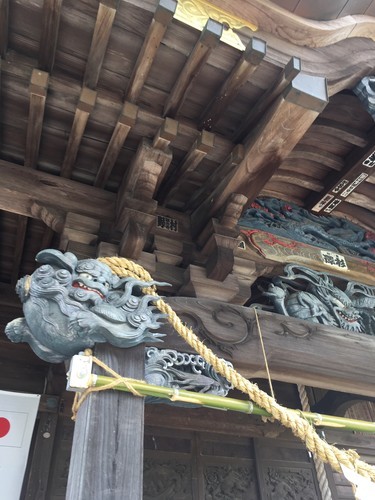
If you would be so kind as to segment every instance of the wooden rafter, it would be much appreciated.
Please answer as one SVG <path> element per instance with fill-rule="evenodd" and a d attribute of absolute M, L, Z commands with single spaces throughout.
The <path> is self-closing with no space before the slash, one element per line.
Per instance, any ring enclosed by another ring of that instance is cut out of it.
<path fill-rule="evenodd" d="M 48 83 L 49 74 L 41 70 L 34 69 L 32 73 L 29 89 L 30 100 L 29 109 L 29 114 L 27 131 L 25 157 L 25 166 L 32 168 L 37 168 L 39 149 L 42 132 L 43 120 Z"/>
<path fill-rule="evenodd" d="M 157 7 L 152 21 L 138 57 L 131 75 L 127 90 L 126 100 L 135 103 L 138 99 L 148 75 L 155 57 L 156 53 L 163 38 L 168 25 L 171 21 L 177 6 L 177 1 L 173 0 L 160 0 Z"/>
<path fill-rule="evenodd" d="M 328 175 L 324 182 L 324 189 L 320 191 L 318 195 L 313 195 L 306 201 L 306 206 L 314 212 L 325 214 L 330 213 L 349 197 L 353 191 L 371 176 L 375 170 L 375 127 L 369 136 L 367 146 L 361 148 L 357 148 L 347 157 L 344 168 L 338 173 L 332 173 Z"/>
<path fill-rule="evenodd" d="M 368 139 L 366 134 L 358 130 L 343 123 L 324 118 L 318 117 L 311 127 L 310 132 L 317 132 L 331 136 L 345 141 L 356 146 L 363 147 L 367 145 Z"/>
<path fill-rule="evenodd" d="M 223 29 L 222 24 L 209 19 L 206 24 L 198 41 L 189 56 L 164 106 L 164 116 L 176 116 L 184 101 L 195 77 L 197 76 L 207 60 L 212 50 L 218 45 Z"/>
<path fill-rule="evenodd" d="M 212 174 L 204 185 L 195 191 L 193 195 L 186 205 L 186 210 L 191 210 L 196 208 L 207 199 L 213 186 L 218 186 L 225 177 L 243 161 L 245 153 L 243 145 L 239 144 L 234 147 L 232 151 L 222 163 Z"/>
<path fill-rule="evenodd" d="M 97 92 L 86 87 L 84 87 L 81 92 L 75 113 L 74 119 L 67 146 L 60 174 L 63 177 L 70 178 L 82 139 L 89 116 L 95 105 L 97 94 Z"/>
<path fill-rule="evenodd" d="M 104 187 L 109 177 L 123 145 L 132 127 L 136 121 L 138 110 L 137 106 L 129 102 L 125 102 L 117 122 L 97 173 L 94 183 L 95 187 Z"/>
<path fill-rule="evenodd" d="M 202 116 L 201 121 L 201 127 L 209 130 L 214 126 L 215 122 L 219 119 L 223 112 L 234 99 L 251 74 L 255 71 L 263 59 L 266 53 L 266 43 L 260 39 L 252 38 L 249 43 L 246 49 L 228 77 L 224 82 L 219 90 L 207 107 Z"/>
<path fill-rule="evenodd" d="M 93 36 L 90 49 L 83 81 L 83 85 L 95 90 L 98 81 L 100 72 L 103 62 L 109 39 L 118 3 L 119 0 L 102 0 L 99 5 Z"/>
<path fill-rule="evenodd" d="M 375 234 L 375 223 L 374 216 L 373 212 L 362 206 L 362 207 L 351 204 L 345 201 L 343 201 L 335 211 L 335 215 L 339 216 L 343 216 L 350 219 L 355 223 L 360 225 L 361 227 L 365 228 Z"/>
<path fill-rule="evenodd" d="M 59 30 L 60 14 L 61 12 L 62 0 L 44 0 L 43 9 L 42 31 L 40 43 L 39 56 L 39 68 L 50 73 L 52 72 L 54 62 Z"/>
<path fill-rule="evenodd" d="M 296 145 L 328 102 L 325 79 L 299 74 L 262 117 L 257 126 L 244 144 L 245 152 L 243 160 L 222 179 L 218 185 L 212 184 L 205 199 L 192 215 L 193 226 L 202 225 L 202 221 L 207 221 L 209 216 L 217 214 L 232 192 L 246 195 L 250 203 L 258 194 L 277 169 L 281 162 Z"/>
<path fill-rule="evenodd" d="M 162 188 L 162 192 L 159 199 L 163 199 L 166 205 L 172 200 L 174 195 L 186 180 L 189 174 L 195 170 L 208 153 L 214 146 L 214 134 L 207 131 L 203 130 L 199 135 L 192 145 L 190 149 L 183 159 L 181 163 L 170 175 L 167 181 Z"/>
<path fill-rule="evenodd" d="M 301 63 L 300 58 L 292 57 L 279 76 L 263 95 L 244 120 L 236 132 L 234 137 L 235 141 L 242 141 L 245 137 L 253 125 L 259 120 L 262 115 L 275 99 L 287 88 L 290 83 L 299 73 L 301 69 Z"/>
<path fill-rule="evenodd" d="M 8 43 L 8 30 L 9 8 L 9 0 L 0 0 L 0 57 L 5 57 L 7 49 Z"/>
<path fill-rule="evenodd" d="M 336 171 L 340 171 L 344 165 L 344 160 L 340 157 L 327 151 L 323 151 L 316 147 L 304 145 L 297 145 L 290 153 L 288 156 L 288 160 L 297 159 L 302 160 L 310 160 Z"/>

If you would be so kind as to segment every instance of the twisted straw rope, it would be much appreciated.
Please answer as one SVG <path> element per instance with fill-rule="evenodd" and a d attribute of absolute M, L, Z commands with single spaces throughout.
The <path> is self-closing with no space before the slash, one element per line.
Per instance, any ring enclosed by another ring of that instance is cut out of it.
<path fill-rule="evenodd" d="M 341 464 L 355 471 L 359 474 L 375 482 L 375 468 L 360 459 L 358 454 L 353 450 L 341 450 L 322 439 L 316 432 L 314 428 L 307 420 L 279 404 L 270 396 L 253 383 L 246 379 L 233 368 L 222 361 L 207 346 L 203 344 L 190 328 L 184 325 L 172 308 L 159 297 L 154 304 L 162 313 L 166 314 L 169 322 L 181 337 L 219 373 L 227 379 L 233 386 L 249 396 L 251 400 L 268 412 L 284 426 L 290 429 L 296 437 L 305 443 L 307 449 L 323 461 L 330 464 L 335 471 L 342 472 Z M 114 257 L 105 257 L 97 259 L 109 266 L 113 273 L 121 277 L 131 276 L 146 281 L 152 281 L 150 274 L 141 266 L 124 258 Z M 144 293 L 157 295 L 154 287 L 149 287 L 142 290 Z"/>
<path fill-rule="evenodd" d="M 320 490 L 322 496 L 322 500 L 332 500 L 332 496 L 328 481 L 327 475 L 323 461 L 317 456 L 313 455 L 313 460 L 316 472 Z M 311 410 L 305 385 L 297 384 L 297 387 L 300 398 L 302 410 L 306 412 L 310 412 Z"/>

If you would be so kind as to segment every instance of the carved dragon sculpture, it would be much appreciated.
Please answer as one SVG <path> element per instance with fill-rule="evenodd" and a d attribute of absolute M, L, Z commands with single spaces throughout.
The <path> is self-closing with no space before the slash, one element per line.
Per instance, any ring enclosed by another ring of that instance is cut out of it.
<path fill-rule="evenodd" d="M 289 316 L 293 316 L 301 319 L 338 327 L 351 331 L 375 335 L 375 288 L 358 283 L 347 281 L 344 291 L 335 285 L 332 279 L 327 275 L 296 264 L 290 264 L 285 267 L 285 276 L 280 276 L 273 278 L 272 282 L 268 285 L 268 289 L 263 291 L 263 295 L 270 299 L 276 312 Z"/>
<path fill-rule="evenodd" d="M 18 281 L 16 290 L 23 304 L 24 317 L 15 319 L 7 325 L 5 331 L 10 340 L 14 342 L 27 342 L 38 356 L 48 362 L 60 362 L 97 343 L 108 342 L 117 347 L 130 347 L 145 341 L 158 342 L 163 335 L 155 332 L 160 325 L 161 314 L 157 314 L 152 303 L 158 298 L 152 295 L 142 295 L 141 288 L 160 283 L 154 282 L 145 282 L 132 278 L 120 278 L 112 273 L 107 265 L 95 259 L 78 260 L 74 254 L 68 252 L 64 254 L 56 250 L 50 249 L 41 251 L 35 259 L 42 264 L 31 276 L 25 276 Z"/>

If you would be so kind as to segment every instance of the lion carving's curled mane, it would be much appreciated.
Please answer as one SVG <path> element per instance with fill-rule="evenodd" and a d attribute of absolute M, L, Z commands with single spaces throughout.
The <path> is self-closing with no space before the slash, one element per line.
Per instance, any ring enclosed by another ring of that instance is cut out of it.
<path fill-rule="evenodd" d="M 164 315 L 158 313 L 152 302 L 158 299 L 153 295 L 143 295 L 141 289 L 154 284 L 167 285 L 164 283 L 146 282 L 133 278 L 120 278 L 112 273 L 106 264 L 94 259 L 78 260 L 76 256 L 69 252 L 64 254 L 56 250 L 50 249 L 41 251 L 35 259 L 42 264 L 31 276 L 22 277 L 18 282 L 16 290 L 23 304 L 24 317 L 15 319 L 7 325 L 5 331 L 10 340 L 14 342 L 27 342 L 38 356 L 48 362 L 60 362 L 97 343 L 108 342 L 117 347 L 131 347 L 145 341 L 158 342 L 163 335 L 156 332 L 160 325 L 160 320 Z"/>

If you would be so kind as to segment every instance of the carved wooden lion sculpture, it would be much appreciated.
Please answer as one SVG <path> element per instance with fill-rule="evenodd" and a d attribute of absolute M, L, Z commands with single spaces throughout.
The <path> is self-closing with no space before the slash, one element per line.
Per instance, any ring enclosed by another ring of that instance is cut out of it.
<path fill-rule="evenodd" d="M 50 249 L 41 251 L 35 259 L 42 264 L 31 276 L 26 276 L 18 281 L 16 290 L 21 300 L 25 317 L 15 319 L 7 325 L 5 332 L 12 342 L 27 342 L 39 357 L 49 362 L 60 362 L 97 343 L 108 342 L 117 347 L 130 347 L 145 341 L 158 341 L 164 335 L 154 332 L 160 325 L 159 321 L 164 315 L 158 314 L 152 303 L 158 298 L 153 295 L 142 295 L 141 288 L 160 283 L 141 281 L 130 277 L 120 278 L 112 273 L 107 265 L 95 259 L 78 260 L 74 254 L 68 252 L 64 254 L 59 251 Z"/>

